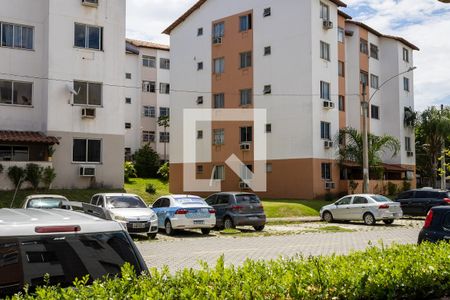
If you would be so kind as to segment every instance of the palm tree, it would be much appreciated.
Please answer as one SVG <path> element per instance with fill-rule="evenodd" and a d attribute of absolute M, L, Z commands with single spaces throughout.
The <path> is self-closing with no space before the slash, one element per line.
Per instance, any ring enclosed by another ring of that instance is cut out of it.
<path fill-rule="evenodd" d="M 164 134 L 166 137 L 167 129 L 170 125 L 170 117 L 167 115 L 163 115 L 158 118 L 158 126 L 163 127 L 164 129 Z M 164 141 L 164 162 L 168 161 L 167 160 L 167 151 L 166 149 L 167 141 Z"/>
<path fill-rule="evenodd" d="M 339 146 L 338 155 L 338 159 L 341 165 L 345 162 L 352 162 L 358 164 L 362 169 L 363 163 L 363 139 L 362 134 L 355 129 L 350 127 L 340 129 L 340 130 L 336 139 L 336 144 L 340 144 L 339 142 L 345 141 L 345 146 Z M 378 173 L 381 169 L 382 159 L 381 154 L 392 153 L 392 157 L 394 157 L 400 152 L 400 142 L 394 137 L 388 135 L 378 136 L 369 133 L 368 137 L 369 151 L 369 168 L 375 171 Z"/>

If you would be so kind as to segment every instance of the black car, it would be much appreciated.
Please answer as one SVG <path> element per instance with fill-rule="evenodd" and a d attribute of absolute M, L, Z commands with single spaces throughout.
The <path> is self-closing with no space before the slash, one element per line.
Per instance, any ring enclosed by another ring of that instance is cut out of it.
<path fill-rule="evenodd" d="M 422 189 L 418 189 L 406 191 L 400 194 L 394 201 L 399 202 L 403 211 L 403 215 L 418 216 L 426 216 L 428 212 L 432 207 L 437 206 L 446 205 L 450 205 L 450 195 L 448 191 L 441 190 L 428 188 L 424 188 Z"/>
<path fill-rule="evenodd" d="M 256 231 L 263 231 L 266 221 L 266 216 L 260 200 L 257 195 L 251 193 L 233 192 L 224 192 L 211 195 L 205 201 L 216 210 L 216 227 L 228 229 L 238 226 L 253 226 Z"/>
<path fill-rule="evenodd" d="M 450 241 L 450 206 L 438 206 L 432 208 L 429 212 L 425 221 L 423 228 L 419 234 L 418 243 L 426 241 L 432 242 L 445 241 Z"/>

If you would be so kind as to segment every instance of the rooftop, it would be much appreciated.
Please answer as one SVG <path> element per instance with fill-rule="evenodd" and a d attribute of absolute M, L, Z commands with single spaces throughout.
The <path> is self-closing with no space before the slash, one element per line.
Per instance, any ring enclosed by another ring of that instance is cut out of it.
<path fill-rule="evenodd" d="M 160 44 L 147 41 L 132 39 L 126 39 L 127 42 L 136 47 L 140 47 L 145 48 L 160 50 L 170 51 L 170 47 L 167 45 Z"/>
<path fill-rule="evenodd" d="M 59 140 L 55 137 L 51 136 L 47 136 L 40 132 L 22 131 L 0 131 L 0 142 L 7 142 L 9 143 L 13 142 L 34 143 L 47 144 L 51 145 L 55 144 L 59 144 Z"/>

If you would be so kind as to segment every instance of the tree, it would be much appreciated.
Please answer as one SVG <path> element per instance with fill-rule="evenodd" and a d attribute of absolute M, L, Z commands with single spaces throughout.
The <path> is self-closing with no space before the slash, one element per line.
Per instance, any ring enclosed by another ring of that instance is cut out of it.
<path fill-rule="evenodd" d="M 169 175 L 170 169 L 169 164 L 170 163 L 166 162 L 159 168 L 158 173 L 164 181 L 167 181 L 169 179 Z"/>
<path fill-rule="evenodd" d="M 26 177 L 26 174 L 25 169 L 22 168 L 17 166 L 12 166 L 8 168 L 8 172 L 7 175 L 14 185 L 15 189 L 20 189 L 21 184 L 22 184 Z"/>
<path fill-rule="evenodd" d="M 135 165 L 136 172 L 138 177 L 143 178 L 149 178 L 156 177 L 160 164 L 160 159 L 158 154 L 146 143 L 142 148 L 137 151 L 134 156 L 135 160 Z"/>
<path fill-rule="evenodd" d="M 165 135 L 166 135 L 167 131 L 167 129 L 170 125 L 170 118 L 167 114 L 166 116 L 160 116 L 158 119 L 158 126 L 163 127 Z M 167 145 L 167 141 L 165 141 L 164 144 L 164 156 L 163 158 L 164 162 L 167 162 L 167 149 L 166 151 Z"/>
<path fill-rule="evenodd" d="M 353 128 L 348 127 L 340 130 L 335 143 L 339 145 L 339 141 L 346 141 L 345 147 L 339 147 L 338 154 L 338 159 L 341 164 L 345 162 L 353 162 L 357 164 L 362 168 L 363 164 L 363 135 Z M 383 154 L 392 153 L 392 157 L 394 157 L 400 152 L 400 142 L 394 137 L 388 135 L 378 136 L 371 134 L 368 135 L 369 155 L 369 168 L 379 174 L 380 174 L 382 161 L 381 155 Z"/>
<path fill-rule="evenodd" d="M 124 179 L 125 183 L 130 183 L 130 178 L 135 178 L 137 177 L 136 168 L 135 170 L 135 165 L 131 162 L 125 162 L 124 165 Z"/>
<path fill-rule="evenodd" d="M 46 189 L 49 190 L 51 187 L 52 182 L 53 182 L 56 177 L 57 176 L 55 170 L 51 167 L 49 166 L 43 169 L 42 177 L 42 181 L 44 184 Z"/>
<path fill-rule="evenodd" d="M 37 190 L 39 186 L 42 176 L 42 169 L 39 165 L 32 163 L 30 163 L 26 165 L 25 174 L 26 172 L 26 178 L 25 180 L 29 182 L 35 190 Z"/>

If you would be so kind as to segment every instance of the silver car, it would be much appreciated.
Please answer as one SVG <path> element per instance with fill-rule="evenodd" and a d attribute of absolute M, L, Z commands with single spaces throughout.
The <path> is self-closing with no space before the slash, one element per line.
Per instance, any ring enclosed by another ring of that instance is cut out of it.
<path fill-rule="evenodd" d="M 59 195 L 50 195 L 38 194 L 36 195 L 30 195 L 26 197 L 22 208 L 27 209 L 33 208 L 40 209 L 47 209 L 58 208 L 72 210 L 72 207 L 69 201 L 66 197 Z"/>
<path fill-rule="evenodd" d="M 403 213 L 399 203 L 395 202 L 384 196 L 372 194 L 359 194 L 355 195 L 346 196 L 340 199 L 333 204 L 327 205 L 321 208 L 320 213 L 321 219 L 327 222 L 331 222 L 335 220 L 351 221 L 352 220 L 362 220 L 367 225 L 373 225 L 378 221 L 382 220 L 386 224 L 392 224 L 394 220 L 402 217 Z"/>

